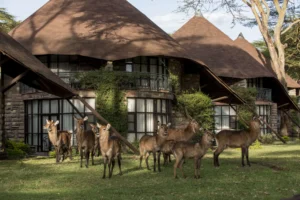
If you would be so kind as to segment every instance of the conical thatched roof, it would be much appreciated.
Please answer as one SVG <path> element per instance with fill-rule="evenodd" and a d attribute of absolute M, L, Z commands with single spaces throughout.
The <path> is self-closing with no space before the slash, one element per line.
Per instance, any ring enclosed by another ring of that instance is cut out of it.
<path fill-rule="evenodd" d="M 299 89 L 300 87 L 300 85 L 296 82 L 298 81 L 296 81 L 291 77 L 287 74 L 286 75 L 286 81 L 288 89 Z"/>
<path fill-rule="evenodd" d="M 51 0 L 28 18 L 19 26 L 9 33 L 9 34 L 35 55 L 50 54 L 56 54 L 79 55 L 108 60 L 118 60 L 126 58 L 139 56 L 164 55 L 178 57 L 186 56 L 183 50 L 178 43 L 127 1 L 125 0 Z"/>
<path fill-rule="evenodd" d="M 45 66 L 27 50 L 5 33 L 0 32 L 0 61 L 6 58 L 9 60 L 2 65 L 2 73 L 3 73 L 14 78 L 26 71 L 28 71 L 24 77 L 20 81 L 30 86 L 35 88 L 63 98 L 69 98 L 76 95 L 75 91 L 72 90 L 69 85 L 64 82 L 56 75 Z"/>
<path fill-rule="evenodd" d="M 268 87 L 273 89 L 272 90 L 273 94 L 272 94 L 274 101 L 278 103 L 278 105 L 282 105 L 286 103 L 289 103 L 289 105 L 283 108 L 286 108 L 299 109 L 298 107 L 290 97 L 287 92 L 286 90 L 280 82 L 276 77 L 276 75 L 272 68 L 272 64 L 270 60 L 271 59 L 268 59 L 257 49 L 243 37 L 238 37 L 234 42 L 237 47 L 244 51 L 248 52 L 248 54 L 273 74 L 273 78 L 269 78 L 271 79 L 266 83 L 264 84 L 268 84 Z M 286 73 L 286 77 L 287 87 L 294 87 L 296 86 L 291 78 Z M 297 83 L 296 84 L 299 86 Z"/>
<path fill-rule="evenodd" d="M 230 101 L 242 104 L 243 100 L 207 67 L 200 59 L 194 58 L 171 37 L 162 30 L 143 14 L 134 7 L 126 0 L 51 0 L 9 33 L 9 34 L 35 55 L 53 54 L 70 55 L 78 55 L 107 60 L 117 60 L 141 56 L 164 56 L 188 59 L 193 62 L 202 67 L 203 72 L 210 82 L 212 92 L 216 97 L 225 96 L 231 96 Z"/>
<path fill-rule="evenodd" d="M 260 65 L 257 61 L 252 58 L 244 51 L 236 47 L 233 41 L 226 35 L 207 20 L 203 17 L 195 16 L 191 19 L 177 31 L 172 35 L 180 44 L 192 53 L 194 53 L 195 57 L 201 60 L 215 72 L 218 76 L 236 78 L 245 78 L 268 77 L 273 77 L 273 74 Z"/>

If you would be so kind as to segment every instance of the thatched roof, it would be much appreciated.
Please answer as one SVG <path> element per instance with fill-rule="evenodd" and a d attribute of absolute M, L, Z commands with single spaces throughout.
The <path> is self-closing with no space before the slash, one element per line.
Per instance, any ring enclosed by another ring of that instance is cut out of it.
<path fill-rule="evenodd" d="M 35 55 L 55 54 L 66 55 L 78 55 L 107 60 L 118 60 L 140 56 L 163 56 L 187 59 L 197 63 L 197 66 L 205 69 L 205 74 L 210 80 L 211 88 L 216 88 L 215 94 L 222 96 L 232 96 L 230 101 L 240 103 L 244 101 L 208 68 L 204 64 L 201 59 L 191 58 L 187 51 L 183 48 L 171 37 L 127 1 L 123 0 L 51 0 L 42 7 L 13 30 L 9 34 Z"/>
<path fill-rule="evenodd" d="M 107 60 L 117 60 L 139 56 L 164 55 L 178 57 L 187 56 L 180 45 L 172 38 L 127 1 L 121 0 L 50 0 L 42 7 L 13 30 L 9 34 L 35 55 L 51 54 L 72 55 L 79 55 Z"/>
<path fill-rule="evenodd" d="M 2 65 L 2 72 L 5 74 L 14 78 L 28 70 L 28 73 L 20 81 L 30 86 L 35 88 L 63 98 L 68 98 L 77 94 L 65 83 L 56 75 L 52 72 L 45 66 L 27 50 L 23 47 L 17 42 L 5 33 L 0 32 L 0 62 L 2 57 L 10 59 Z"/>
<path fill-rule="evenodd" d="M 272 68 L 272 64 L 270 60 L 270 59 L 267 58 L 257 49 L 243 37 L 239 36 L 234 42 L 237 47 L 249 53 L 250 56 L 256 60 L 264 67 L 268 69 L 273 75 L 273 77 L 269 79 L 267 83 L 264 84 L 268 84 L 269 88 L 272 88 L 273 95 L 273 100 L 278 103 L 279 106 L 284 104 L 289 103 L 289 106 L 283 107 L 286 108 L 299 109 L 298 107 L 290 97 L 288 93 L 284 87 L 276 77 L 275 73 Z M 286 74 L 286 80 L 288 87 L 293 87 L 300 86 L 294 81 Z"/>
<path fill-rule="evenodd" d="M 300 85 L 296 82 L 298 81 L 296 81 L 291 77 L 290 77 L 287 73 L 285 78 L 287 79 L 285 79 L 287 84 L 287 88 L 290 89 L 299 89 L 300 87 Z"/>
<path fill-rule="evenodd" d="M 219 76 L 225 77 L 238 78 L 246 78 L 269 77 L 273 77 L 272 73 L 263 67 L 254 59 L 250 57 L 247 52 L 236 47 L 234 43 L 231 39 L 202 16 L 195 16 L 172 35 L 178 42 L 190 52 L 194 54 L 196 58 L 201 60 L 214 72 Z"/>

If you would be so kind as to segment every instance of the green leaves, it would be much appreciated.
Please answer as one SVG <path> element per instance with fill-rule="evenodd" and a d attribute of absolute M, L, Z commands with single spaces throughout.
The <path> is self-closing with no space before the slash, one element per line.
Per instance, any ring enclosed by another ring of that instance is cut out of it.
<path fill-rule="evenodd" d="M 0 31 L 4 32 L 8 32 L 21 23 L 19 22 L 21 21 L 16 21 L 14 16 L 8 13 L 5 8 L 0 8 Z"/>

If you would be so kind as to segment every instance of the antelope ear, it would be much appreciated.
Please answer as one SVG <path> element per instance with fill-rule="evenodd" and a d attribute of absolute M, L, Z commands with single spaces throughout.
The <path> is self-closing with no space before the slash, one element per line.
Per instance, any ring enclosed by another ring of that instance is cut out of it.
<path fill-rule="evenodd" d="M 47 118 L 46 120 L 46 123 L 49 124 L 50 124 L 50 122 Z"/>
<path fill-rule="evenodd" d="M 59 123 L 59 122 L 58 119 L 54 124 L 56 127 Z"/>
<path fill-rule="evenodd" d="M 168 123 L 167 125 L 168 129 L 171 125 L 171 123 Z"/>
<path fill-rule="evenodd" d="M 111 125 L 109 124 L 107 124 L 106 128 L 107 132 L 111 127 Z"/>
<path fill-rule="evenodd" d="M 73 118 L 77 121 L 78 121 L 78 120 L 74 114 Z"/>
<path fill-rule="evenodd" d="M 93 129 L 95 126 L 95 125 L 90 123 L 89 124 Z"/>
<path fill-rule="evenodd" d="M 158 129 L 159 129 L 161 125 L 160 121 L 157 121 L 157 123 Z"/>
<path fill-rule="evenodd" d="M 100 128 L 101 128 L 102 125 L 98 123 L 97 122 L 97 127 Z"/>
<path fill-rule="evenodd" d="M 85 121 L 89 120 L 88 119 L 88 117 L 86 116 L 82 119 Z"/>

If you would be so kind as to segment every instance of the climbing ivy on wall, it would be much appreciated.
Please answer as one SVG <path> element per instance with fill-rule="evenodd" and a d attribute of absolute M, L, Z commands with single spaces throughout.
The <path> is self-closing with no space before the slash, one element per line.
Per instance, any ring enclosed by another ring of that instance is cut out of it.
<path fill-rule="evenodd" d="M 134 73 L 130 73 L 114 71 L 108 71 L 104 69 L 98 69 L 100 70 L 86 72 L 77 74 L 75 78 L 79 80 L 81 88 L 87 89 L 91 89 L 95 90 L 96 96 L 96 110 L 108 121 L 122 134 L 125 135 L 127 132 L 127 110 L 124 86 L 128 86 L 133 85 L 137 77 L 140 77 L 140 75 Z"/>

